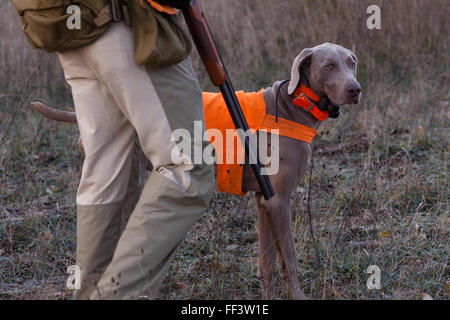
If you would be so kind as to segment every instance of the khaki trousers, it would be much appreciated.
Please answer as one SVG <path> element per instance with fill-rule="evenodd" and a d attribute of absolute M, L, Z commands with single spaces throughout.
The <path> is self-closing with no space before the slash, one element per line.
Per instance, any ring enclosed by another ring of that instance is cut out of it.
<path fill-rule="evenodd" d="M 147 70 L 135 62 L 132 31 L 122 23 L 116 23 L 97 41 L 83 48 L 58 54 L 66 77 L 72 89 L 78 123 L 86 154 L 77 197 L 77 264 L 81 271 L 81 289 L 75 291 L 74 299 L 134 299 L 143 296 L 155 298 L 177 248 L 191 227 L 207 207 L 215 186 L 213 168 L 206 165 L 196 165 L 186 162 L 174 164 L 170 156 L 176 143 L 170 139 L 173 129 L 185 128 L 193 135 L 195 121 L 203 121 L 203 112 L 201 90 L 189 59 L 172 66 L 155 70 Z M 142 151 L 152 163 L 154 170 L 143 187 L 141 161 Z"/>

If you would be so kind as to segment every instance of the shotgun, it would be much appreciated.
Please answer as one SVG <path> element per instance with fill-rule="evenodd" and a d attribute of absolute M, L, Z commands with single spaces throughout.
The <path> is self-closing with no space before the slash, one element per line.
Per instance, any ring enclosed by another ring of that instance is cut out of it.
<path fill-rule="evenodd" d="M 219 87 L 228 109 L 236 129 L 240 129 L 246 132 L 249 128 L 231 82 L 220 55 L 205 17 L 198 0 L 192 0 L 189 6 L 182 10 L 183 14 L 192 37 L 201 59 L 214 86 Z M 274 192 L 273 187 L 268 176 L 261 174 L 262 166 L 255 147 L 251 142 L 248 136 L 240 137 L 245 147 L 245 152 L 248 158 L 256 160 L 251 165 L 261 191 L 265 199 L 268 200 L 274 196 Z"/>

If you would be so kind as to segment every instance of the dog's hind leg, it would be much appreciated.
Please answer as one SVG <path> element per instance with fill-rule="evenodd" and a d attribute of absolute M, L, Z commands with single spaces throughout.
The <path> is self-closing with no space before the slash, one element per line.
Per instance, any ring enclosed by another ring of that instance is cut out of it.
<path fill-rule="evenodd" d="M 256 200 L 258 211 L 258 238 L 259 246 L 258 269 L 258 277 L 262 283 L 262 299 L 269 300 L 275 298 L 275 282 L 274 275 L 276 259 L 276 250 L 273 238 L 268 215 L 261 203 L 262 195 L 258 192 L 256 195 Z"/>

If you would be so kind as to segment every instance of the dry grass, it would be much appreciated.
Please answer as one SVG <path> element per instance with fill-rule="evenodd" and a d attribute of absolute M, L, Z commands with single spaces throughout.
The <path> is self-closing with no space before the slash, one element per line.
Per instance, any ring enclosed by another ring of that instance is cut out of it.
<path fill-rule="evenodd" d="M 236 88 L 250 90 L 270 85 L 273 81 L 289 77 L 290 64 L 301 49 L 327 41 L 338 43 L 356 51 L 360 61 L 359 78 L 364 90 L 363 103 L 357 108 L 345 110 L 338 121 L 329 121 L 321 128 L 322 134 L 314 144 L 314 167 L 311 178 L 311 197 L 313 224 L 317 241 L 321 267 L 315 265 L 316 256 L 307 221 L 307 176 L 292 199 L 293 221 L 301 286 L 310 297 L 321 299 L 420 299 L 424 292 L 437 299 L 449 299 L 449 181 L 447 172 L 450 110 L 448 89 L 449 73 L 449 7 L 446 0 L 382 1 L 339 0 L 267 0 L 229 1 L 210 0 L 202 1 Z M 76 128 L 47 121 L 31 111 L 27 103 L 33 98 L 42 97 L 52 105 L 72 104 L 70 94 L 55 56 L 30 50 L 21 34 L 17 19 L 9 3 L 1 0 L 0 29 L 2 33 L 0 47 L 0 299 L 58 299 L 70 297 L 64 290 L 66 267 L 74 263 L 75 235 L 74 197 L 82 160 L 76 149 Z M 260 297 L 260 282 L 256 279 L 257 253 L 256 214 L 252 197 L 239 198 L 217 193 L 208 211 L 189 234 L 163 287 L 161 299 L 254 299 Z M 382 7 L 382 30 L 371 31 L 366 28 L 366 7 L 374 2 Z M 382 270 L 382 289 L 369 291 L 366 287 L 366 268 L 374 263 Z M 211 88 L 194 54 L 201 83 L 206 90 Z"/>

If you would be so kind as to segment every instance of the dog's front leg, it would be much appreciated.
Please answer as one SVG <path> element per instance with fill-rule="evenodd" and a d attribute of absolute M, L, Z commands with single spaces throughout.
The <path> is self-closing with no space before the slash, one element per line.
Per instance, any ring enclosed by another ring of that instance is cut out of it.
<path fill-rule="evenodd" d="M 281 226 L 275 225 L 273 231 L 277 234 L 276 237 L 276 245 L 278 253 L 279 261 L 281 265 L 281 275 L 287 286 L 292 300 L 305 300 L 307 298 L 299 287 L 297 271 L 297 263 L 293 235 L 291 230 L 290 221 L 291 216 L 289 208 L 284 208 L 282 212 L 277 212 L 283 216 L 288 217 L 287 221 L 283 221 Z"/>
<path fill-rule="evenodd" d="M 262 195 L 258 192 L 256 195 L 256 200 L 258 211 L 258 239 L 259 245 L 258 268 L 258 277 L 262 283 L 262 299 L 267 300 L 273 299 L 275 296 L 275 282 L 274 275 L 276 259 L 276 250 L 272 235 L 269 219 L 264 207 L 261 204 Z"/>
<path fill-rule="evenodd" d="M 264 210 L 257 210 L 265 213 L 272 235 L 273 242 L 272 247 L 276 248 L 281 268 L 282 276 L 288 288 L 291 298 L 295 300 L 303 300 L 307 298 L 303 293 L 298 284 L 297 270 L 296 253 L 295 255 L 294 241 L 290 225 L 290 221 L 289 198 L 281 200 L 279 196 L 276 196 L 268 201 L 261 199 L 259 206 Z"/>

